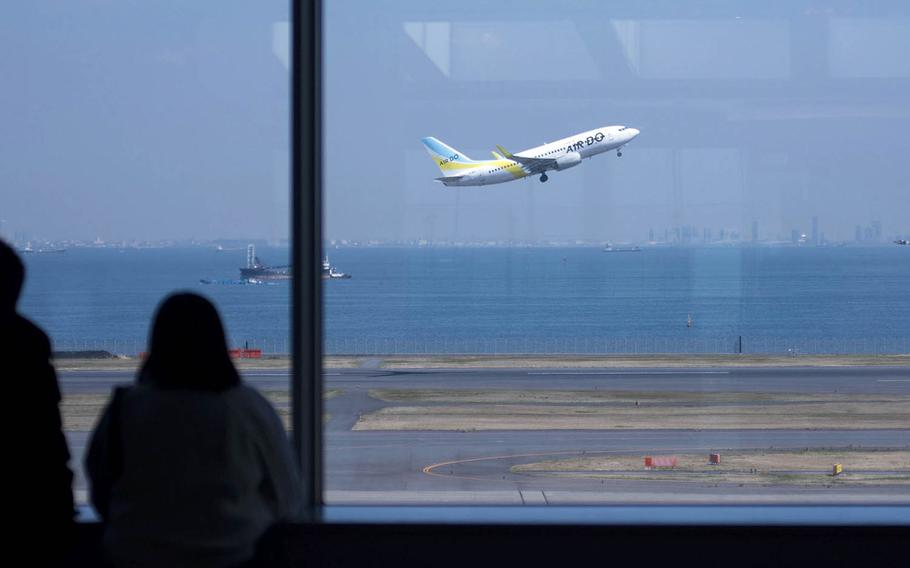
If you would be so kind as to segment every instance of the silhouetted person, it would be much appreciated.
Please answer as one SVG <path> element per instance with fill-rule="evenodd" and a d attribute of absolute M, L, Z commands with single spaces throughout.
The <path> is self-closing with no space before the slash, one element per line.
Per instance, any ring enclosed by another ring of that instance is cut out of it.
<path fill-rule="evenodd" d="M 92 503 L 106 524 L 103 544 L 113 564 L 127 566 L 235 566 L 252 558 L 257 541 L 273 523 L 298 518 L 302 506 L 299 477 L 281 421 L 268 401 L 255 390 L 244 386 L 228 354 L 222 325 L 214 305 L 196 294 L 183 293 L 170 296 L 159 306 L 151 332 L 149 353 L 134 386 L 117 388 L 92 437 L 86 461 Z"/>
<path fill-rule="evenodd" d="M 44 544 L 29 548 L 28 562 L 36 566 L 60 562 L 68 548 L 74 515 L 72 488 L 72 473 L 68 466 L 69 453 L 63 432 L 59 407 L 61 398 L 56 376 L 51 360 L 50 344 L 47 336 L 36 326 L 16 312 L 16 305 L 24 280 L 24 266 L 12 248 L 0 240 L 0 362 L 7 406 L 4 412 L 17 417 L 5 432 L 4 469 L 10 477 L 6 487 L 7 499 L 12 499 L 14 510 L 8 516 L 15 526 Z M 10 539 L 14 546 L 23 542 L 18 539 Z"/>

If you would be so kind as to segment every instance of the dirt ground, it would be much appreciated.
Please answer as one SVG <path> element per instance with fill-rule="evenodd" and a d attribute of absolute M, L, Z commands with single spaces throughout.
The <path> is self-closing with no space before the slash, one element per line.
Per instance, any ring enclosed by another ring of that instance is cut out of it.
<path fill-rule="evenodd" d="M 92 431 L 109 399 L 109 394 L 71 394 L 63 397 L 60 407 L 61 415 L 65 431 Z M 286 391 L 267 391 L 262 393 L 273 405 L 287 428 L 289 424 L 289 417 L 290 393 Z M 343 392 L 339 389 L 330 389 L 324 393 L 324 398 L 328 400 L 337 396 Z"/>
<path fill-rule="evenodd" d="M 372 397 L 394 404 L 377 411 L 362 415 L 354 430 L 444 430 L 465 431 L 488 430 L 605 429 L 835 429 L 910 428 L 910 396 L 902 395 L 793 394 L 785 393 L 579 391 L 538 390 L 532 391 L 498 390 L 380 389 L 371 391 Z"/>
<path fill-rule="evenodd" d="M 661 367 L 670 368 L 703 367 L 743 367 L 766 366 L 780 367 L 833 366 L 904 366 L 910 364 L 910 355 L 807 355 L 797 356 L 775 355 L 737 355 L 733 354 L 709 355 L 652 354 L 648 355 L 599 355 L 595 356 L 573 355 L 499 355 L 478 356 L 462 355 L 453 356 L 441 355 L 419 356 L 375 356 L 382 359 L 381 368 L 396 369 L 425 368 L 613 368 Z M 336 358 L 328 357 L 326 361 L 326 367 Z"/>
<path fill-rule="evenodd" d="M 591 455 L 560 460 L 544 461 L 513 466 L 511 470 L 515 473 L 551 476 L 612 479 L 675 481 L 695 481 L 707 483 L 840 485 L 847 484 L 910 484 L 910 451 L 898 450 L 855 450 L 834 449 L 830 450 L 742 452 L 721 452 L 721 463 L 717 465 L 708 464 L 708 454 L 677 454 L 678 463 L 676 468 L 644 469 L 644 456 Z M 836 476 L 832 475 L 834 464 L 841 464 L 844 472 Z"/>
<path fill-rule="evenodd" d="M 662 405 L 772 404 L 803 402 L 811 403 L 828 402 L 910 402 L 910 397 L 897 395 L 857 394 L 850 395 L 833 393 L 813 394 L 790 393 L 674 391 L 582 390 L 578 391 L 567 390 L 449 389 L 373 389 L 368 392 L 374 398 L 388 402 L 520 404 L 591 403 L 633 406 Z"/>

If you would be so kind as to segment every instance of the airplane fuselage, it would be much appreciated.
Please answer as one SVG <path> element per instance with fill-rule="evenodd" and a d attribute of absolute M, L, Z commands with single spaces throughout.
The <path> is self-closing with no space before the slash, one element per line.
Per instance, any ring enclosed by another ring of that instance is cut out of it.
<path fill-rule="evenodd" d="M 546 171 L 559 171 L 579 165 L 583 160 L 614 149 L 621 156 L 620 149 L 639 134 L 639 130 L 622 126 L 606 126 L 564 138 L 514 154 L 494 154 L 498 159 L 479 161 L 469 160 L 461 167 L 464 175 L 438 178 L 445 186 L 480 186 L 498 184 L 534 175 L 541 175 L 541 181 L 547 181 Z M 449 158 L 459 159 L 456 153 Z"/>

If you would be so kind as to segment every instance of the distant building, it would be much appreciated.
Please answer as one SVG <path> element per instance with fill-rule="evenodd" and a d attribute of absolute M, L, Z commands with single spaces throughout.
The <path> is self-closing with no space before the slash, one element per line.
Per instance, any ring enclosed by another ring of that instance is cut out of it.
<path fill-rule="evenodd" d="M 817 246 L 820 244 L 819 235 L 819 221 L 818 216 L 812 216 L 812 224 L 811 243 L 813 246 Z"/>
<path fill-rule="evenodd" d="M 752 225 L 752 242 L 758 242 L 759 238 L 759 231 L 758 222 L 757 220 L 753 220 Z"/>
<path fill-rule="evenodd" d="M 858 242 L 862 242 L 863 238 L 862 228 L 860 225 L 856 225 L 855 228 L 855 241 Z"/>
<path fill-rule="evenodd" d="M 880 221 L 872 221 L 872 230 L 873 238 L 876 242 L 880 242 L 882 239 L 882 226 Z"/>
<path fill-rule="evenodd" d="M 800 233 L 798 229 L 793 229 L 791 232 L 791 240 L 792 244 L 799 244 L 800 238 Z"/>
<path fill-rule="evenodd" d="M 652 227 L 649 231 L 649 242 L 654 242 L 655 238 L 654 230 Z"/>
<path fill-rule="evenodd" d="M 684 226 L 682 229 L 682 242 L 688 244 L 693 241 L 693 236 L 698 233 L 689 226 Z"/>

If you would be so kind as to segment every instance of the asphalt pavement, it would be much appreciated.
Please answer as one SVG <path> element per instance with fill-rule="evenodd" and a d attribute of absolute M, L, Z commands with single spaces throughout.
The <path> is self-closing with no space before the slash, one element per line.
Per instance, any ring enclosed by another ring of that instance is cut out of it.
<path fill-rule="evenodd" d="M 770 486 L 751 484 L 585 479 L 511 473 L 511 465 L 585 455 L 641 455 L 745 450 L 825 448 L 910 449 L 910 430 L 555 430 L 462 432 L 440 431 L 351 431 L 360 415 L 389 405 L 370 396 L 368 391 L 379 388 L 507 389 L 512 390 L 600 390 L 870 394 L 881 395 L 910 395 L 910 367 L 830 367 L 796 368 L 755 367 L 751 368 L 662 369 L 519 369 L 385 370 L 381 369 L 325 370 L 323 387 L 341 392 L 326 402 L 325 481 L 328 503 L 489 503 L 532 504 L 672 502 L 751 502 L 774 503 L 861 502 L 910 503 L 910 484 L 855 486 Z M 132 382 L 133 373 L 124 371 L 64 371 L 59 374 L 63 394 L 108 393 L 115 384 Z M 262 391 L 288 390 L 289 372 L 280 370 L 245 370 L 244 380 Z M 84 497 L 85 483 L 80 467 L 88 437 L 88 432 L 67 432 L 77 472 L 77 497 Z"/>

